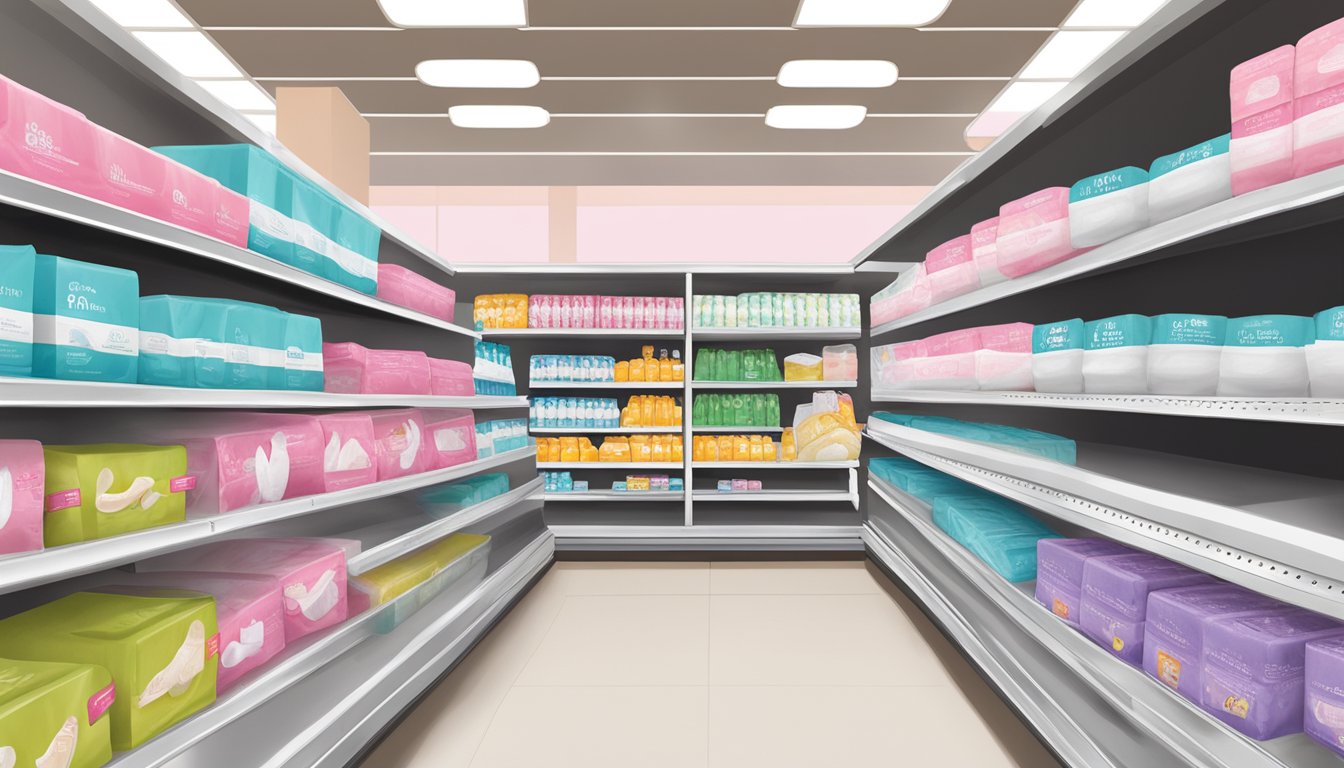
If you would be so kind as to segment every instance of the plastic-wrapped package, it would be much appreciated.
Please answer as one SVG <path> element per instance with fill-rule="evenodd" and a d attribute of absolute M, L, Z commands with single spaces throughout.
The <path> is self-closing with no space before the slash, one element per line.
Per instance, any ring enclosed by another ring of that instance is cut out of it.
<path fill-rule="evenodd" d="M 1142 664 L 1145 626 L 1149 594 L 1159 590 L 1211 582 L 1213 577 L 1149 553 L 1141 552 L 1088 558 L 1083 565 L 1082 596 L 1079 625 L 1082 632 L 1099 645 L 1133 666 Z"/>
<path fill-rule="evenodd" d="M 1341 671 L 1344 667 L 1344 638 L 1309 641 L 1305 647 L 1304 674 L 1306 693 L 1304 705 L 1304 728 L 1308 736 L 1344 757 L 1344 686 L 1341 682 Z"/>
<path fill-rule="evenodd" d="M 1149 223 L 1149 173 L 1141 168 L 1125 167 L 1080 180 L 1071 187 L 1068 208 L 1070 237 L 1073 248 L 1086 248 L 1100 245 L 1147 227 Z"/>
<path fill-rule="evenodd" d="M 1340 19 L 1308 33 L 1296 45 L 1294 86 L 1293 161 L 1294 176 L 1299 177 L 1344 164 L 1344 90 L 1344 60 L 1340 57 L 1344 46 L 1344 19 Z"/>
<path fill-rule="evenodd" d="M 331 492 L 366 485 L 377 481 L 376 452 L 372 419 L 367 413 L 334 412 L 318 415 L 317 419 L 321 426 L 324 444 L 323 457 L 323 473 L 324 491 Z"/>
<path fill-rule="evenodd" d="M 379 263 L 377 296 L 387 301 L 451 323 L 454 318 L 456 295 L 455 291 L 415 272 L 395 264 Z"/>
<path fill-rule="evenodd" d="M 124 383 L 136 383 L 138 377 L 139 293 L 138 275 L 133 271 L 38 253 L 34 262 L 33 311 L 33 375 L 46 378 Z"/>
<path fill-rule="evenodd" d="M 956 390 L 978 390 L 976 371 L 976 353 L 983 347 L 977 327 L 938 334 L 922 340 L 923 357 L 914 359 L 913 366 L 914 370 L 913 387 L 918 388 Z"/>
<path fill-rule="evenodd" d="M 1295 48 L 1291 45 L 1285 45 L 1232 68 L 1230 76 L 1231 130 L 1230 153 L 1233 194 L 1239 195 L 1293 179 L 1293 145 Z"/>
<path fill-rule="evenodd" d="M 973 259 L 975 263 L 981 285 L 986 286 L 1006 280 L 1008 276 L 1001 272 L 998 267 L 998 254 L 997 241 L 999 216 L 980 222 L 973 226 L 970 233 Z"/>
<path fill-rule="evenodd" d="M 391 350 L 369 349 L 351 342 L 323 344 L 324 388 L 326 392 L 352 394 L 392 394 L 427 395 L 431 393 L 431 375 L 429 359 L 424 352 L 413 350 Z"/>
<path fill-rule="evenodd" d="M 857 347 L 852 344 L 843 344 L 823 347 L 823 379 L 829 381 L 858 381 L 858 366 Z"/>
<path fill-rule="evenodd" d="M 1148 201 L 1150 223 L 1157 224 L 1199 210 L 1232 197 L 1230 146 L 1230 133 L 1179 152 L 1155 159 L 1149 168 Z"/>
<path fill-rule="evenodd" d="M 375 462 L 378 469 L 378 480 L 383 481 L 429 471 L 435 468 L 437 459 L 435 446 L 427 431 L 422 412 L 416 409 L 368 411 L 374 425 L 375 453 Z"/>
<path fill-rule="evenodd" d="M 847 395 L 834 392 L 818 392 L 813 394 L 812 403 L 798 406 L 795 413 L 793 430 L 797 447 L 798 459 L 802 461 L 837 461 L 858 459 L 861 447 L 861 436 L 855 420 L 852 399 Z"/>
<path fill-rule="evenodd" d="M 1079 318 L 1034 326 L 1033 330 L 1032 367 L 1033 380 L 1036 391 L 1044 393 L 1081 393 L 1084 387 L 1083 366 L 1085 323 Z"/>
<path fill-rule="evenodd" d="M 476 460 L 477 456 L 475 421 L 473 412 L 465 409 L 430 409 L 422 412 L 425 421 L 426 433 L 422 439 L 432 447 L 435 461 L 432 469 L 443 469 Z"/>
<path fill-rule="evenodd" d="M 461 361 L 429 358 L 430 380 L 430 394 L 438 396 L 456 396 L 469 397 L 475 395 L 473 369 L 471 365 Z"/>
<path fill-rule="evenodd" d="M 56 102 L 5 77 L 0 76 L 0 167 L 13 173 L 80 194 L 95 197 L 101 185 L 96 161 L 97 143 L 95 126 L 83 114 Z"/>
<path fill-rule="evenodd" d="M 1191 314 L 1164 314 L 1152 318 L 1152 338 L 1148 353 L 1148 390 L 1154 394 L 1169 395 L 1214 395 L 1217 390 L 1221 357 L 1226 333 L 1227 317 Z"/>
<path fill-rule="evenodd" d="M 483 535 L 456 533 L 349 579 L 352 611 L 360 612 L 391 602 L 396 604 L 378 621 L 378 631 L 385 632 L 400 624 L 455 582 L 462 582 L 465 591 L 479 583 L 486 573 L 491 537 Z M 413 595 L 400 599 L 413 590 Z"/>
<path fill-rule="evenodd" d="M 918 383 L 915 379 L 915 362 L 926 356 L 923 341 L 913 341 L 872 348 L 870 355 L 873 387 L 885 389 L 909 389 L 918 387 Z"/>
<path fill-rule="evenodd" d="M 1152 324 L 1148 317 L 1130 314 L 1085 323 L 1083 362 L 1084 391 L 1090 394 L 1142 394 L 1147 392 L 1147 374 L 1149 346 L 1152 334 Z"/>
<path fill-rule="evenodd" d="M 1319 312 L 1315 316 L 1315 341 L 1306 346 L 1305 354 L 1310 380 L 1310 391 L 1313 397 L 1344 398 L 1344 305 Z"/>
<path fill-rule="evenodd" d="M 1072 245 L 1069 218 L 1070 188 L 1057 187 L 1046 189 L 1001 206 L 996 242 L 998 270 L 1008 277 L 1014 278 L 1035 272 L 1074 257 L 1083 251 Z"/>
<path fill-rule="evenodd" d="M 167 163 L 172 162 L 160 154 L 104 128 L 94 125 L 96 141 L 95 157 L 100 178 L 94 197 L 132 211 L 161 220 L 167 220 L 168 216 L 162 191 Z"/>
<path fill-rule="evenodd" d="M 1011 323 L 986 327 L 977 328 L 982 347 L 974 352 L 977 388 L 988 391 L 1030 391 L 1034 388 L 1032 360 L 1032 343 L 1034 327 L 1026 323 Z"/>
<path fill-rule="evenodd" d="M 807 353 L 798 353 L 786 357 L 784 361 L 784 381 L 823 381 L 824 375 L 823 358 Z"/>
<path fill-rule="evenodd" d="M 33 293 L 36 258 L 36 251 L 32 245 L 0 246 L 0 376 L 27 377 L 33 375 L 34 323 L 34 298 Z"/>
<path fill-rule="evenodd" d="M 1230 319 L 1227 324 L 1225 343 L 1220 360 L 1218 395 L 1242 397 L 1307 397 L 1310 387 L 1305 348 L 1315 335 L 1315 324 L 1312 318 L 1286 315 L 1265 315 Z"/>
<path fill-rule="evenodd" d="M 9 659 L 0 659 L 0 735 L 0 766 L 54 766 L 58 768 L 98 768 L 111 760 L 110 719 L 107 710 L 117 693 L 109 672 L 102 665 Z"/>
<path fill-rule="evenodd" d="M 1033 517 L 1020 505 L 997 496 L 977 493 L 969 495 L 940 495 L 934 498 L 932 516 L 935 524 L 1006 580 L 1013 582 L 1031 581 L 1037 577 L 1037 544 L 1041 539 L 1059 536 Z"/>
<path fill-rule="evenodd" d="M 45 495 L 45 477 L 43 449 L 39 442 L 30 440 L 0 440 L 0 555 L 42 550 L 43 546 L 43 526 Z"/>
<path fill-rule="evenodd" d="M 1060 538 L 1039 540 L 1037 548 L 1037 580 L 1034 598 L 1056 616 L 1074 626 L 1078 626 L 1081 608 L 1084 565 L 1090 558 L 1129 553 L 1134 551 L 1112 540 L 1094 538 Z"/>
<path fill-rule="evenodd" d="M 185 491 L 195 483 L 188 471 L 187 451 L 180 445 L 163 446 L 116 444 L 95 444 L 72 446 L 44 445 L 46 512 L 43 521 L 44 544 L 49 547 L 108 537 L 182 521 L 185 517 Z"/>
<path fill-rule="evenodd" d="M 928 252 L 924 264 L 930 288 L 930 301 L 935 304 L 969 292 L 980 287 L 980 279 L 972 253 L 971 235 L 967 234 L 949 241 Z"/>

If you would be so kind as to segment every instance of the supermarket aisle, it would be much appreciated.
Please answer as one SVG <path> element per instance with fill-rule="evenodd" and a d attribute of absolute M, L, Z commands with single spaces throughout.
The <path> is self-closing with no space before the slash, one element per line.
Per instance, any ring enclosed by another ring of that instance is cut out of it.
<path fill-rule="evenodd" d="M 904 596 L 889 594 L 863 561 L 806 563 L 559 563 L 505 620 L 366 760 L 368 768 L 517 768 L 522 766 L 779 768 L 853 765 L 898 762 L 910 765 L 1047 768 L 1057 763 Z"/>

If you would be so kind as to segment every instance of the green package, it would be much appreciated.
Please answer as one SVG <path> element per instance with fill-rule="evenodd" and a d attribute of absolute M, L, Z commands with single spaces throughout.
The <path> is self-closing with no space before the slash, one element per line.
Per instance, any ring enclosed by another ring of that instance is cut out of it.
<path fill-rule="evenodd" d="M 96 768 L 111 760 L 110 719 L 106 712 L 116 693 L 110 673 L 104 668 L 96 665 L 10 659 L 0 659 L 0 766 L 56 765 L 71 768 Z"/>
<path fill-rule="evenodd" d="M 79 592 L 0 621 L 0 657 L 97 665 L 107 670 L 118 686 L 110 711 L 111 749 L 121 752 L 138 746 L 215 701 L 219 639 L 214 598 L 190 591 L 165 589 L 150 596 Z"/>
<path fill-rule="evenodd" d="M 44 446 L 46 510 L 44 521 L 44 544 L 49 547 L 108 537 L 185 520 L 185 492 L 195 485 L 187 475 L 187 455 L 184 447 L 117 444 L 97 444 L 76 446 Z"/>

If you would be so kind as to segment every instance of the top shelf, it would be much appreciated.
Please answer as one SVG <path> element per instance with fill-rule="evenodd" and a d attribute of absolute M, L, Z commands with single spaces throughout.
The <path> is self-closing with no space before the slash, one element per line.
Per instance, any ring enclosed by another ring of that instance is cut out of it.
<path fill-rule="evenodd" d="M 819 339 L 857 339 L 862 337 L 862 328 L 856 327 L 744 327 L 722 328 L 697 328 L 692 331 L 694 340 L 742 340 L 788 338 Z"/>
<path fill-rule="evenodd" d="M 679 329 L 636 329 L 614 328 L 501 328 L 484 330 L 480 333 L 487 338 L 503 337 L 524 338 L 561 338 L 584 337 L 629 338 L 680 338 L 685 336 L 684 331 Z"/>

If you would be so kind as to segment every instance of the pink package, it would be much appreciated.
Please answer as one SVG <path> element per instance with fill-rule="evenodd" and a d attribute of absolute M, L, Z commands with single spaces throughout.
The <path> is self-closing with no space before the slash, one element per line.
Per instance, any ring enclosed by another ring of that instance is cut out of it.
<path fill-rule="evenodd" d="M 284 597 L 279 580 L 269 575 L 221 572 L 163 571 L 134 574 L 124 580 L 128 588 L 153 587 L 182 589 L 211 595 L 215 600 L 218 623 L 220 660 L 217 681 L 217 693 L 222 694 L 247 673 L 265 664 L 285 648 Z M 120 585 L 108 589 L 120 592 Z"/>
<path fill-rule="evenodd" d="M 300 638 L 327 627 L 342 623 L 348 616 L 347 581 L 347 560 L 360 551 L 360 541 L 331 538 L 258 538 L 217 542 L 137 563 L 136 570 L 145 572 L 186 571 L 217 573 L 240 573 L 268 576 L 278 581 L 284 600 L 284 635 L 286 642 L 292 644 Z"/>
<path fill-rule="evenodd" d="M 971 230 L 971 249 L 981 286 L 986 286 L 1006 280 L 1007 276 L 1000 272 L 998 266 L 997 234 L 1000 220 L 997 216 L 973 226 Z"/>
<path fill-rule="evenodd" d="M 1297 43 L 1294 85 L 1293 170 L 1296 178 L 1344 164 L 1344 90 L 1344 18 L 1312 31 Z"/>
<path fill-rule="evenodd" d="M 926 357 L 914 360 L 914 385 L 921 388 L 944 389 L 976 389 L 976 353 L 982 346 L 977 329 L 972 328 L 944 333 L 923 339 L 923 346 Z"/>
<path fill-rule="evenodd" d="M 377 468 L 374 462 L 376 451 L 372 420 L 367 413 L 336 412 L 316 416 L 321 427 L 325 447 L 323 454 L 323 482 L 326 493 L 367 485 L 377 480 Z"/>
<path fill-rule="evenodd" d="M 213 236 L 215 225 L 215 189 L 217 182 L 187 167 L 175 162 L 169 162 L 164 165 L 164 183 L 161 189 L 163 220 L 196 232 Z"/>
<path fill-rule="evenodd" d="M 0 440 L 0 500 L 9 502 L 0 506 L 0 555 L 43 550 L 43 519 L 45 478 L 43 449 L 39 442 L 30 440 Z"/>
<path fill-rule="evenodd" d="M 213 191 L 213 219 L 212 226 L 208 234 L 220 240 L 240 248 L 246 248 L 248 243 L 250 204 L 246 197 L 227 188 L 211 179 Z"/>
<path fill-rule="evenodd" d="M 423 414 L 416 409 L 369 411 L 374 426 L 375 454 L 378 480 L 383 481 L 425 472 L 434 469 L 437 457 L 435 447 L 427 432 Z"/>
<path fill-rule="evenodd" d="M 685 311 L 683 297 L 673 297 L 669 299 L 669 312 L 670 328 L 681 331 L 684 327 Z"/>
<path fill-rule="evenodd" d="M 153 218 L 166 219 L 167 213 L 162 194 L 167 158 L 113 132 L 98 126 L 94 126 L 97 143 L 96 153 L 100 182 L 94 196 L 98 199 Z"/>
<path fill-rule="evenodd" d="M 324 390 L 331 393 L 358 394 L 393 394 L 428 395 L 431 391 L 429 358 L 422 351 L 369 349 L 351 342 L 323 344 Z"/>
<path fill-rule="evenodd" d="M 434 461 L 430 469 L 443 469 L 476 460 L 477 456 L 475 421 L 473 411 L 462 409 L 432 409 L 421 412 L 427 429 L 423 440 L 432 449 Z"/>
<path fill-rule="evenodd" d="M 470 364 L 460 361 L 429 358 L 431 395 L 440 396 L 471 396 L 475 394 L 474 389 L 473 368 Z"/>
<path fill-rule="evenodd" d="M 1286 45 L 1234 67 L 1230 74 L 1231 128 L 1230 156 L 1233 194 L 1238 195 L 1293 179 L 1293 144 L 1295 47 Z"/>
<path fill-rule="evenodd" d="M 871 355 L 874 384 L 879 387 L 903 389 L 913 387 L 916 361 L 927 356 L 923 342 L 918 340 L 872 348 Z"/>
<path fill-rule="evenodd" d="M 980 389 L 991 391 L 1030 391 L 1034 389 L 1034 378 L 1032 370 L 1032 345 L 1034 326 L 1026 323 L 1010 323 L 1001 325 L 980 327 L 977 331 L 983 348 L 975 352 L 977 383 Z"/>
<path fill-rule="evenodd" d="M 95 126 L 80 113 L 0 75 L 0 167 L 11 172 L 93 198 L 101 185 L 96 161 L 97 145 Z"/>
<path fill-rule="evenodd" d="M 415 272 L 395 264 L 378 263 L 377 296 L 391 303 L 421 312 L 447 322 L 453 322 L 456 297 L 455 291 Z"/>
<path fill-rule="evenodd" d="M 1026 275 L 1072 258 L 1086 250 L 1072 248 L 1068 207 L 1070 192 L 1069 187 L 1052 187 L 1001 206 L 996 241 L 997 265 L 1000 272 L 1010 278 Z"/>
<path fill-rule="evenodd" d="M 969 292 L 980 287 L 979 275 L 972 255 L 971 236 L 968 234 L 949 241 L 928 252 L 924 262 L 930 289 L 930 299 L 932 303 L 937 303 Z"/>

